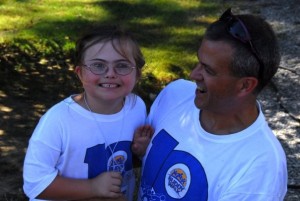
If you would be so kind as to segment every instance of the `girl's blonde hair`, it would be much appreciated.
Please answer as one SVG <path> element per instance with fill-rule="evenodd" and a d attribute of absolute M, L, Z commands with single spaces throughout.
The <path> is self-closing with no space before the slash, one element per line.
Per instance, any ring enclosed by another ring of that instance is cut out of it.
<path fill-rule="evenodd" d="M 98 43 L 110 42 L 115 50 L 121 55 L 127 59 L 130 60 L 129 58 L 133 57 L 134 58 L 137 70 L 137 75 L 140 76 L 141 74 L 141 70 L 145 64 L 144 58 L 137 41 L 132 34 L 118 26 L 102 26 L 89 32 L 85 34 L 76 42 L 75 57 L 75 65 L 78 66 L 82 65 L 84 60 L 86 50 L 90 47 Z"/>

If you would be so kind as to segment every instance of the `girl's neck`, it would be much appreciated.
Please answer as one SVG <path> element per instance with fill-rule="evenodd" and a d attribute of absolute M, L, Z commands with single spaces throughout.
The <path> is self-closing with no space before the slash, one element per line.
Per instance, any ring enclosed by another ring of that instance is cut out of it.
<path fill-rule="evenodd" d="M 107 101 L 95 100 L 87 96 L 87 95 L 84 91 L 83 93 L 75 97 L 75 101 L 84 108 L 90 111 L 91 112 L 101 114 L 114 114 L 120 112 L 124 105 L 125 100 L 123 99 L 125 98 L 120 98 L 120 100 L 112 101 Z"/>

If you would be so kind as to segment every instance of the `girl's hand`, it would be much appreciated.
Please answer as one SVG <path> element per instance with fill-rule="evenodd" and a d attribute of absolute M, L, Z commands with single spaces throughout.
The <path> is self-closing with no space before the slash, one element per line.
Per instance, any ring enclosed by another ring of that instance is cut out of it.
<path fill-rule="evenodd" d="M 131 148 L 133 153 L 139 157 L 143 157 L 145 155 L 147 147 L 149 144 L 153 135 L 154 131 L 154 130 L 150 125 L 146 125 L 137 128 L 134 134 L 134 136 Z"/>
<path fill-rule="evenodd" d="M 121 192 L 121 187 L 122 177 L 120 172 L 104 172 L 91 180 L 92 190 L 96 196 L 96 197 L 107 198 L 119 198 L 123 196 L 123 195 Z"/>

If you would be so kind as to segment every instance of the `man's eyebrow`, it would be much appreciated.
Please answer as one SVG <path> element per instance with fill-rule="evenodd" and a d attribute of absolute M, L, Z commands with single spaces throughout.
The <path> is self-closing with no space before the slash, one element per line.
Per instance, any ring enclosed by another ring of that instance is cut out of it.
<path fill-rule="evenodd" d="M 199 59 L 199 63 L 203 66 L 206 67 L 211 68 L 209 65 L 200 60 Z"/>

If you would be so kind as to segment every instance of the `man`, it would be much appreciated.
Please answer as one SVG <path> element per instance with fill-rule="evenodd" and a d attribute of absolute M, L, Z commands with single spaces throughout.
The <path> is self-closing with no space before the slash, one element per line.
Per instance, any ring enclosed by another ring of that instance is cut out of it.
<path fill-rule="evenodd" d="M 197 54 L 199 62 L 191 73 L 190 78 L 196 82 L 177 80 L 167 86 L 159 95 L 153 104 L 148 118 L 155 131 L 144 158 L 141 182 L 139 193 L 139 200 L 145 201 L 156 200 L 181 200 L 192 201 L 196 200 L 223 201 L 250 201 L 283 200 L 287 190 L 287 171 L 285 154 L 279 142 L 268 126 L 259 103 L 256 99 L 260 91 L 266 86 L 277 71 L 280 59 L 277 41 L 274 33 L 270 26 L 261 18 L 251 15 L 233 15 L 229 8 L 219 19 L 208 27 Z"/>

